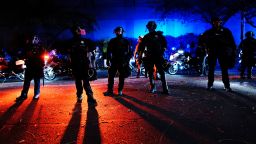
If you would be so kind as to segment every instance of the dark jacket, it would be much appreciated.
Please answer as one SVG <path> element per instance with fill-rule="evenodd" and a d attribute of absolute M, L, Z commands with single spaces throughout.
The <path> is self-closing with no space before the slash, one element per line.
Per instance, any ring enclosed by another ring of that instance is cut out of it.
<path fill-rule="evenodd" d="M 226 28 L 222 27 L 218 30 L 217 30 L 214 28 L 212 28 L 206 31 L 203 35 L 205 35 L 205 42 L 207 49 L 208 54 L 211 55 L 224 56 L 224 57 L 228 56 L 233 55 L 236 50 L 236 45 L 232 34 L 230 30 Z"/>
<path fill-rule="evenodd" d="M 80 38 L 74 38 L 72 41 L 71 52 L 70 57 L 71 55 L 71 59 L 72 71 L 75 77 L 86 77 L 88 72 L 90 62 L 88 57 L 87 56 L 88 52 L 93 52 L 93 51 L 95 48 L 93 43 L 91 40 L 84 38 Z"/>
<path fill-rule="evenodd" d="M 163 58 L 163 55 L 167 47 L 167 43 L 165 38 L 162 34 L 162 33 L 154 31 L 147 34 L 143 37 L 142 41 L 139 46 L 139 52 L 140 50 L 139 58 L 141 59 L 144 54 L 144 59 L 146 59 L 150 61 L 159 60 Z"/>
<path fill-rule="evenodd" d="M 205 42 L 208 55 L 209 55 L 209 58 L 213 57 L 217 57 L 220 58 L 227 64 L 229 68 L 231 68 L 233 67 L 235 63 L 236 53 L 236 45 L 232 34 L 230 30 L 226 28 L 222 27 L 219 30 L 212 28 L 208 30 L 203 34 L 205 38 L 204 42 Z"/>
<path fill-rule="evenodd" d="M 132 52 L 131 50 L 130 43 L 126 38 L 120 37 L 116 37 L 114 38 L 113 38 L 109 41 L 107 49 L 107 59 L 111 64 L 112 65 L 128 65 L 130 60 L 132 56 Z"/>
<path fill-rule="evenodd" d="M 43 47 L 39 44 L 27 44 L 25 48 L 24 58 L 25 60 L 26 69 L 26 73 L 30 73 L 29 74 L 34 76 L 38 76 L 42 77 L 43 75 L 43 70 L 44 64 L 43 55 L 44 51 Z"/>

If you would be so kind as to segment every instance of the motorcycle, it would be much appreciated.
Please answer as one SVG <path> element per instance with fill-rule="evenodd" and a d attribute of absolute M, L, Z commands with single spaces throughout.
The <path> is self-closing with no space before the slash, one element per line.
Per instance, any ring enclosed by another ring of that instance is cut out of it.
<path fill-rule="evenodd" d="M 48 54 L 44 54 L 43 59 L 44 57 L 44 70 L 43 68 L 44 78 L 47 80 L 54 80 L 56 78 L 56 74 L 54 70 L 53 66 L 50 61 L 50 55 Z"/>
<path fill-rule="evenodd" d="M 180 71 L 184 71 L 190 74 L 194 72 L 201 74 L 202 72 L 202 65 L 197 58 L 192 58 L 192 56 L 188 53 L 186 53 L 182 50 L 178 50 L 177 52 L 171 55 L 169 59 L 171 64 L 168 70 L 168 73 L 171 74 L 175 74 L 179 72 Z"/>
<path fill-rule="evenodd" d="M 70 63 L 67 56 L 56 53 L 56 52 L 57 51 L 53 50 L 48 53 L 44 54 L 44 65 L 45 63 L 44 70 L 44 78 L 47 80 L 53 80 L 55 79 L 57 75 L 65 75 L 72 76 L 72 70 L 70 64 Z"/>
<path fill-rule="evenodd" d="M 18 78 L 18 79 L 23 81 L 24 80 L 25 70 L 26 66 L 24 60 L 18 60 L 14 62 L 16 63 L 9 62 L 9 63 L 2 57 L 0 57 L 0 78 L 4 78 L 4 80 L 8 79 L 13 77 Z"/>
<path fill-rule="evenodd" d="M 129 62 L 130 68 L 132 71 L 133 72 L 137 74 L 138 73 L 138 69 L 136 63 L 136 61 L 133 57 L 132 60 L 131 58 Z M 143 63 L 140 65 L 140 71 L 141 75 L 145 75 L 145 69 Z"/>
<path fill-rule="evenodd" d="M 53 50 L 48 53 L 44 55 L 44 64 L 45 62 L 44 71 L 44 78 L 47 80 L 53 80 L 55 79 L 57 75 L 63 75 L 72 77 L 72 71 L 71 64 L 68 57 L 66 56 L 60 56 L 60 54 L 58 54 Z M 92 61 L 90 65 L 90 67 L 87 74 L 88 74 L 90 80 L 96 80 L 97 78 L 97 72 L 95 68 L 95 64 L 94 64 L 92 59 L 91 58 L 93 56 L 89 56 L 90 58 L 90 61 Z"/>

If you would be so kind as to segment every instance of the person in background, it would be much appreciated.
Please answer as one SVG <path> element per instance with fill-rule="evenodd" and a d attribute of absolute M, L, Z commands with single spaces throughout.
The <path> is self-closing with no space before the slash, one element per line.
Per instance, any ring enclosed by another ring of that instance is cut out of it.
<path fill-rule="evenodd" d="M 38 99 L 40 95 L 40 78 L 44 77 L 43 76 L 43 72 L 44 62 L 43 58 L 44 50 L 41 44 L 41 42 L 38 36 L 36 35 L 35 35 L 31 38 L 33 39 L 28 39 L 26 40 L 26 44 L 24 49 L 24 53 L 25 65 L 26 65 L 24 82 L 23 84 L 23 88 L 19 97 L 16 98 L 16 101 L 22 101 L 26 99 L 27 99 L 27 96 L 29 89 L 32 78 L 34 81 L 34 94 L 33 99 Z"/>
<path fill-rule="evenodd" d="M 72 45 L 70 52 L 71 63 L 72 71 L 73 74 L 75 79 L 76 90 L 77 90 L 76 94 L 77 98 L 77 102 L 82 102 L 83 96 L 82 97 L 83 91 L 83 87 L 86 92 L 88 105 L 89 104 L 91 104 L 96 105 L 97 103 L 95 99 L 94 98 L 92 89 L 90 85 L 88 72 L 90 64 L 90 61 L 88 57 L 88 53 L 93 52 L 94 48 L 95 48 L 93 43 L 90 39 L 84 38 L 83 37 L 86 33 L 84 29 L 80 26 L 74 26 L 72 30 L 73 34 Z"/>
<path fill-rule="evenodd" d="M 205 76 L 209 73 L 205 72 L 209 69 L 207 69 L 207 63 L 206 63 L 208 55 L 207 56 L 206 50 L 206 46 L 205 46 L 203 34 L 201 34 L 198 39 L 198 44 L 196 50 L 196 58 L 198 61 L 198 62 L 201 66 L 201 75 L 199 76 Z"/>
<path fill-rule="evenodd" d="M 256 51 L 256 39 L 254 37 L 254 33 L 251 31 L 247 31 L 245 35 L 246 36 L 246 40 L 245 38 L 239 45 L 239 49 L 240 48 L 242 53 L 241 58 L 242 62 L 241 60 L 240 74 L 240 78 L 242 79 L 246 78 L 244 76 L 245 69 L 247 68 L 247 78 L 250 79 L 251 79 L 252 73 L 252 68 L 254 64 L 254 54 Z"/>
<path fill-rule="evenodd" d="M 114 30 L 115 35 L 116 33 L 116 37 L 111 39 L 108 44 L 107 51 L 107 66 L 109 66 L 108 73 L 108 88 L 106 92 L 104 92 L 104 95 L 107 96 L 112 96 L 113 94 L 113 92 L 114 78 L 118 70 L 119 74 L 118 94 L 120 96 L 124 95 L 123 94 L 123 92 L 122 92 L 124 85 L 125 78 L 129 76 L 129 62 L 132 56 L 132 52 L 131 48 L 130 43 L 127 39 L 123 37 L 124 30 L 123 27 L 117 26 Z"/>
<path fill-rule="evenodd" d="M 139 36 L 138 38 L 138 42 L 135 49 L 134 54 L 134 56 L 136 64 L 138 71 L 137 72 L 137 76 L 135 77 L 140 78 L 141 70 L 141 65 L 138 61 L 138 47 L 140 43 L 142 40 L 143 36 Z"/>
<path fill-rule="evenodd" d="M 212 28 L 208 30 L 203 34 L 205 37 L 205 43 L 208 55 L 208 62 L 209 66 L 208 79 L 207 90 L 213 90 L 214 77 L 214 73 L 217 59 L 219 63 L 221 68 L 222 74 L 222 80 L 224 84 L 224 88 L 227 92 L 231 92 L 232 90 L 230 87 L 230 83 L 229 79 L 228 68 L 232 68 L 234 66 L 235 58 L 236 47 L 232 33 L 228 28 L 224 28 L 221 24 L 222 23 L 221 19 L 217 17 L 213 17 L 211 21 L 212 21 Z"/>

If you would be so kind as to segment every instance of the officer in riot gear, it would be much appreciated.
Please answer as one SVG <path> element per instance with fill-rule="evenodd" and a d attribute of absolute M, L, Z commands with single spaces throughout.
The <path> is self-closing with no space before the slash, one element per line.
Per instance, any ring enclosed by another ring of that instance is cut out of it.
<path fill-rule="evenodd" d="M 256 39 L 254 37 L 254 33 L 251 31 L 247 31 L 245 35 L 246 36 L 246 40 L 245 38 L 239 45 L 240 50 L 241 49 L 241 60 L 240 74 L 240 78 L 242 79 L 246 78 L 244 76 L 245 69 L 247 68 L 247 78 L 250 79 L 251 79 L 252 72 L 252 68 L 255 63 L 254 58 L 256 50 Z"/>
<path fill-rule="evenodd" d="M 140 62 L 142 62 L 142 54 L 144 53 L 143 63 L 144 63 L 145 68 L 149 69 L 148 70 L 150 85 L 150 92 L 155 93 L 156 91 L 156 86 L 154 80 L 153 74 L 154 70 L 154 65 L 155 65 L 160 75 L 162 84 L 163 92 L 163 94 L 168 94 L 168 88 L 165 77 L 165 73 L 163 69 L 164 60 L 163 56 L 165 51 L 167 47 L 167 42 L 165 38 L 162 34 L 163 33 L 155 31 L 157 24 L 154 22 L 156 21 L 149 21 L 146 26 L 149 32 L 149 33 L 144 36 L 141 43 L 140 42 L 139 49 L 140 53 L 139 56 Z"/>
<path fill-rule="evenodd" d="M 88 73 L 90 62 L 88 57 L 88 53 L 93 52 L 94 48 L 95 48 L 93 42 L 89 39 L 81 37 L 86 33 L 84 29 L 83 28 L 79 26 L 75 26 L 72 31 L 73 33 L 72 45 L 71 47 L 70 54 L 72 70 L 73 76 L 74 74 L 76 88 L 77 92 L 76 91 L 77 98 L 77 102 L 82 102 L 83 96 L 82 98 L 83 89 L 83 87 L 86 92 L 88 105 L 89 104 L 97 104 L 97 103 L 93 96 L 93 92 L 89 82 L 89 77 Z"/>
<path fill-rule="evenodd" d="M 232 68 L 234 66 L 235 62 L 235 57 L 236 47 L 232 33 L 229 29 L 225 28 L 221 25 L 222 20 L 218 17 L 213 17 L 211 21 L 212 21 L 212 28 L 208 30 L 203 34 L 205 38 L 204 42 L 205 42 L 206 47 L 208 55 L 208 63 L 209 67 L 208 78 L 207 90 L 211 90 L 213 89 L 214 77 L 214 73 L 217 60 L 219 62 L 222 73 L 222 80 L 224 84 L 224 89 L 229 92 L 233 90 L 230 87 L 230 83 L 229 79 L 228 68 Z"/>
<path fill-rule="evenodd" d="M 132 52 L 131 50 L 130 43 L 127 39 L 123 37 L 124 30 L 123 27 L 119 27 L 121 26 L 114 28 L 114 32 L 116 35 L 116 37 L 111 39 L 108 44 L 107 51 L 107 65 L 109 66 L 108 73 L 108 88 L 106 92 L 104 92 L 105 97 L 106 96 L 110 96 L 113 95 L 113 92 L 114 78 L 118 70 L 119 75 L 118 94 L 120 97 L 123 93 L 122 90 L 123 90 L 125 78 L 129 76 L 130 72 L 129 62 L 132 56 Z"/>
<path fill-rule="evenodd" d="M 21 101 L 27 99 L 27 95 L 29 90 L 31 80 L 33 79 L 34 81 L 34 95 L 33 99 L 38 99 L 40 95 L 40 78 L 43 77 L 43 72 L 44 62 L 42 56 L 44 52 L 44 51 L 39 38 L 37 35 L 35 35 L 31 38 L 27 39 L 25 45 L 24 49 L 24 53 L 25 65 L 26 65 L 24 82 L 22 91 L 20 96 L 16 98 L 16 101 Z"/>

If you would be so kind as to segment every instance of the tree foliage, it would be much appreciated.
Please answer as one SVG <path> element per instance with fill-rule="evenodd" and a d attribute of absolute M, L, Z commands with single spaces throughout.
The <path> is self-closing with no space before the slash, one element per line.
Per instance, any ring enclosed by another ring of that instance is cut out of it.
<path fill-rule="evenodd" d="M 210 22 L 211 17 L 220 17 L 223 21 L 224 23 L 231 17 L 235 14 L 239 12 L 244 12 L 245 16 L 246 19 L 249 24 L 254 25 L 253 18 L 255 18 L 256 14 L 255 15 L 256 9 L 256 1 L 254 0 L 202 0 L 163 0 L 159 6 L 157 7 L 157 11 L 159 11 L 163 10 L 163 16 L 167 16 L 169 14 L 178 10 L 179 11 L 186 11 L 194 14 L 198 14 L 201 15 L 202 20 L 206 22 Z"/>
<path fill-rule="evenodd" d="M 81 2 L 83 1 L 77 0 L 72 1 L 50 0 L 9 0 L 1 4 L 0 9 L 0 27 L 4 27 L 10 30 L 17 29 L 22 33 L 25 32 L 34 32 L 38 27 L 38 26 L 42 27 L 47 30 L 47 35 L 54 36 L 66 28 L 71 27 L 74 23 L 84 25 L 87 31 L 92 31 L 96 29 L 96 21 L 93 15 L 90 14 L 81 7 Z"/>
<path fill-rule="evenodd" d="M 256 28 L 256 1 L 254 0 L 244 0 L 242 4 L 242 8 L 244 9 L 241 9 L 243 13 L 247 23 L 248 23 L 255 28 Z"/>

